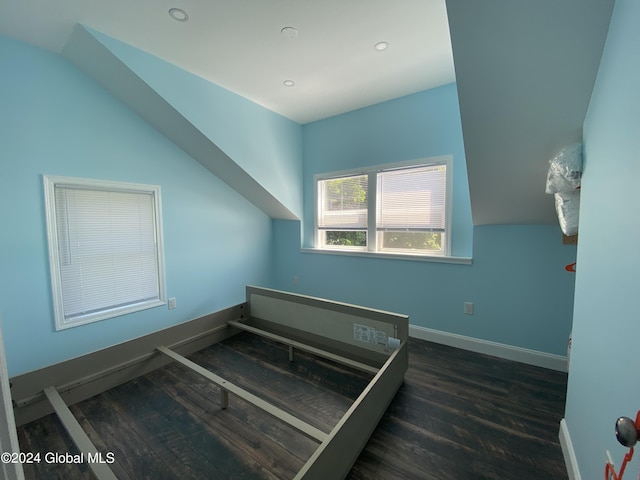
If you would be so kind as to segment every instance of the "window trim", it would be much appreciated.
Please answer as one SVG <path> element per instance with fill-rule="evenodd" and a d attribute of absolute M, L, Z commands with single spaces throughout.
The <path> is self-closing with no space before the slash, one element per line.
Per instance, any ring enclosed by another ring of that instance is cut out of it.
<path fill-rule="evenodd" d="M 367 167 L 315 174 L 313 178 L 314 184 L 314 249 L 304 249 L 305 251 L 332 252 L 346 254 L 363 255 L 363 254 L 388 258 L 399 257 L 410 259 L 426 259 L 451 258 L 451 237 L 453 190 L 453 155 L 443 155 L 441 156 L 424 158 L 405 161 L 381 164 Z M 434 165 L 446 165 L 445 221 L 444 249 L 443 254 L 399 252 L 377 249 L 376 207 L 377 203 L 377 173 L 389 170 Z M 319 181 L 357 175 L 368 175 L 368 203 L 367 248 L 360 247 L 320 246 L 318 220 L 319 210 L 318 206 L 319 194 L 318 189 Z"/>
<path fill-rule="evenodd" d="M 160 186 L 134 183 L 98 180 L 61 176 L 43 175 L 47 234 L 52 296 L 55 325 L 57 331 L 103 320 L 160 306 L 166 305 L 166 281 L 165 276 L 161 197 Z M 70 319 L 65 319 L 58 238 L 58 227 L 56 219 L 56 204 L 55 189 L 61 186 L 77 187 L 98 190 L 151 194 L 153 198 L 154 227 L 158 274 L 158 298 L 120 307 L 109 308 L 83 315 Z"/>
<path fill-rule="evenodd" d="M 472 257 L 441 256 L 418 254 L 398 253 L 376 252 L 342 250 L 315 248 L 303 248 L 299 249 L 301 253 L 322 254 L 326 255 L 347 256 L 368 257 L 370 258 L 383 259 L 416 261 L 436 263 L 446 263 L 451 264 L 470 265 L 474 263 Z"/>
<path fill-rule="evenodd" d="M 314 218 L 315 237 L 314 244 L 317 246 L 321 244 L 321 231 L 326 230 L 319 227 L 320 221 L 319 203 L 320 199 L 319 183 L 324 180 L 335 180 L 346 177 L 365 176 L 368 184 L 367 189 L 370 190 L 370 186 L 371 180 L 370 175 L 366 172 L 357 171 L 353 173 L 349 172 L 342 174 L 331 175 L 326 177 L 322 176 L 314 176 L 315 211 Z M 367 246 L 354 246 L 352 247 L 336 245 L 325 245 L 322 247 L 318 247 L 327 250 L 333 250 L 358 252 L 367 251 L 369 243 L 368 241 Z M 367 224 L 370 224 L 370 217 L 369 200 L 367 203 Z M 369 232 L 367 228 L 367 238 L 369 238 Z"/>

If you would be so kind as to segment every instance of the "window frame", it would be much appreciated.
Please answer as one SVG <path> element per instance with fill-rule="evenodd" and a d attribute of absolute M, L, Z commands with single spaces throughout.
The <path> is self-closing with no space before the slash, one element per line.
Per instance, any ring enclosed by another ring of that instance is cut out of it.
<path fill-rule="evenodd" d="M 52 296 L 56 331 L 58 331 L 156 307 L 166 305 L 166 283 L 165 274 L 161 198 L 161 191 L 160 186 L 135 183 L 100 180 L 48 175 L 43 175 L 46 221 Z M 63 288 L 61 272 L 61 262 L 58 237 L 58 228 L 56 204 L 56 187 L 65 187 L 81 189 L 122 193 L 135 193 L 151 195 L 153 204 L 152 209 L 157 275 L 157 284 L 158 294 L 156 298 L 122 306 L 108 307 L 71 318 L 66 318 L 63 297 Z"/>
<path fill-rule="evenodd" d="M 323 245 L 319 248 L 330 250 L 361 251 L 367 251 L 369 242 L 368 241 L 369 233 L 367 228 L 363 229 L 362 228 L 346 229 L 336 228 L 336 231 L 349 231 L 353 232 L 364 231 L 367 235 L 367 244 L 364 246 L 352 246 L 330 245 L 325 244 L 322 238 L 327 229 L 320 227 L 320 201 L 321 197 L 320 186 L 320 182 L 327 180 L 339 180 L 343 178 L 348 178 L 360 176 L 366 177 L 367 183 L 367 190 L 370 191 L 370 176 L 366 173 L 361 172 L 340 174 L 326 177 L 321 177 L 316 178 L 314 183 L 315 187 L 315 236 L 315 246 Z M 367 212 L 365 216 L 367 219 L 367 224 L 370 222 L 369 201 L 367 201 Z"/>
<path fill-rule="evenodd" d="M 451 237 L 453 190 L 453 159 L 452 155 L 439 156 L 377 165 L 368 167 L 318 174 L 314 175 L 314 250 L 328 253 L 333 252 L 359 255 L 364 254 L 370 254 L 381 257 L 404 257 L 418 259 L 435 259 L 451 257 Z M 378 248 L 378 234 L 376 221 L 377 203 L 377 174 L 384 171 L 433 166 L 442 165 L 446 167 L 445 184 L 445 228 L 442 251 L 438 254 L 431 251 L 424 253 L 414 250 L 410 251 L 406 250 L 397 251 L 389 250 L 382 250 Z M 319 223 L 319 181 L 353 176 L 368 175 L 367 224 L 367 247 L 321 246 Z"/>

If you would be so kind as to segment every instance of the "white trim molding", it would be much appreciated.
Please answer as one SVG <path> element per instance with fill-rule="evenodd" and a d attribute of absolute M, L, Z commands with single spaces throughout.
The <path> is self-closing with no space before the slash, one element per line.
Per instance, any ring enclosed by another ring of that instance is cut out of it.
<path fill-rule="evenodd" d="M 471 265 L 473 262 L 471 257 L 442 256 L 399 253 L 387 253 L 377 252 L 359 251 L 353 250 L 353 251 L 328 248 L 301 248 L 301 253 L 307 253 L 331 255 L 357 256 L 364 257 L 396 260 L 415 261 L 458 264 L 465 265 Z"/>
<path fill-rule="evenodd" d="M 557 355 L 485 340 L 409 324 L 409 333 L 410 337 L 434 342 L 479 353 L 486 354 L 506 359 L 563 372 L 567 372 L 567 360 L 566 356 Z"/>
<path fill-rule="evenodd" d="M 560 443 L 567 470 L 568 476 L 570 480 L 581 480 L 579 468 L 573 447 L 569 431 L 565 419 L 563 418 L 560 423 L 559 438 Z"/>
<path fill-rule="evenodd" d="M 12 402 L 11 390 L 3 340 L 1 323 L 0 319 L 0 451 L 3 455 L 3 459 L 0 465 L 0 478 L 8 480 L 24 480 L 25 477 L 21 462 L 12 461 L 5 461 L 4 455 L 11 454 L 17 456 L 20 452 L 20 447 L 16 430 L 14 413 Z"/>

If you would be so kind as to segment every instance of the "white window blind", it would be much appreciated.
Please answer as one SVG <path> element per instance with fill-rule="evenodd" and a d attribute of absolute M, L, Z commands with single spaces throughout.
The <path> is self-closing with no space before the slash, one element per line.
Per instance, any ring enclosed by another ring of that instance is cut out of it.
<path fill-rule="evenodd" d="M 368 178 L 366 174 L 346 177 L 322 180 L 318 181 L 318 212 L 317 225 L 320 230 L 367 230 L 367 186 Z"/>
<path fill-rule="evenodd" d="M 164 302 L 160 220 L 159 215 L 159 187 L 139 185 L 67 181 L 47 178 L 50 250 L 57 328 L 63 328 L 156 306 Z"/>
<path fill-rule="evenodd" d="M 377 191 L 376 228 L 380 231 L 444 232 L 446 227 L 446 165 L 431 165 L 419 167 L 384 171 L 377 173 Z"/>

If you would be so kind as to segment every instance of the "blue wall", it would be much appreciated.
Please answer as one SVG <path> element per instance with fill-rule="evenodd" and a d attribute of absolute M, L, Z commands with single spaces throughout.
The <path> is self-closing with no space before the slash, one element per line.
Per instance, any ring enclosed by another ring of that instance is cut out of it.
<path fill-rule="evenodd" d="M 302 213 L 302 126 L 232 92 L 150 54 L 94 30 L 85 29 L 103 44 L 243 169 L 300 219 Z"/>
<path fill-rule="evenodd" d="M 626 451 L 614 438 L 614 422 L 618 416 L 634 417 L 640 408 L 640 382 L 638 378 L 640 326 L 637 303 L 640 286 L 640 189 L 637 184 L 640 174 L 640 65 L 637 58 L 640 47 L 640 3 L 636 0 L 616 0 L 605 48 L 584 127 L 585 165 L 582 184 L 580 222 L 580 239 L 577 258 L 578 264 L 575 292 L 574 331 L 565 419 L 583 480 L 595 480 L 603 478 L 605 450 L 609 449 L 618 469 Z M 636 479 L 639 462 L 637 456 L 626 475 Z"/>
<path fill-rule="evenodd" d="M 302 246 L 313 246 L 313 174 L 446 154 L 454 154 L 453 256 L 473 257 L 473 265 L 465 265 L 300 252 L 300 223 L 284 221 L 275 221 L 275 284 L 277 288 L 410 314 L 410 324 L 559 355 L 565 355 L 572 318 L 574 275 L 565 271 L 563 266 L 575 261 L 576 247 L 561 245 L 561 230 L 556 226 L 472 226 L 465 160 L 456 88 L 451 84 L 310 124 L 304 127 L 304 186 L 305 210 Z M 473 316 L 463 315 L 464 301 L 474 302 L 475 312 Z"/>
<path fill-rule="evenodd" d="M 0 238 L 0 307 L 10 375 L 15 375 L 117 343 L 242 302 L 245 284 L 269 284 L 273 221 L 59 56 L 0 36 L 0 197 L 2 234 Z M 49 276 L 42 179 L 43 174 L 84 177 L 161 185 L 164 230 L 167 294 L 177 299 L 177 309 L 171 310 L 161 307 L 58 332 L 54 330 Z"/>
<path fill-rule="evenodd" d="M 575 247 L 561 245 L 561 232 L 557 226 L 483 226 L 474 228 L 474 256 L 472 265 L 463 265 L 325 254 L 302 252 L 299 247 L 299 223 L 291 221 L 275 221 L 275 288 L 398 312 L 410 315 L 410 323 L 414 325 L 558 355 L 565 355 L 571 325 L 574 275 L 565 271 L 563 266 L 575 260 Z M 463 303 L 467 301 L 474 302 L 475 310 L 472 316 L 463 314 Z"/>

